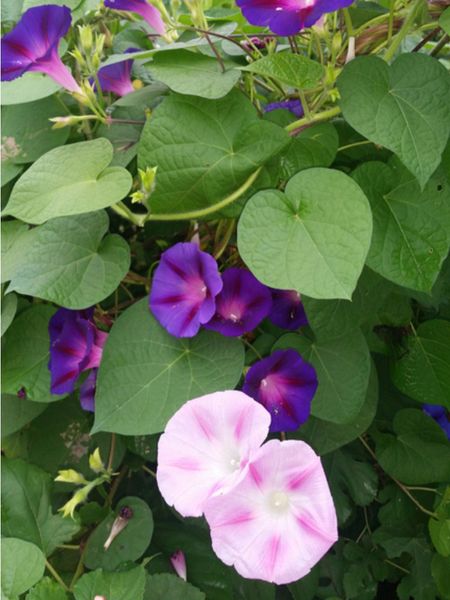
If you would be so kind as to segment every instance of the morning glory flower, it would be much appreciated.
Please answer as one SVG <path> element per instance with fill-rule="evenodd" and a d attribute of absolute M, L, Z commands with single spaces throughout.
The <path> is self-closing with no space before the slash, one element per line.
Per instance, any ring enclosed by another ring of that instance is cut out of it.
<path fill-rule="evenodd" d="M 253 364 L 246 375 L 242 391 L 262 404 L 271 414 L 270 432 L 294 431 L 309 418 L 311 402 L 316 391 L 318 383 L 314 367 L 308 363 L 293 349 L 275 351 L 272 355 Z"/>
<path fill-rule="evenodd" d="M 427 404 L 423 404 L 423 411 L 428 415 L 434 419 L 439 425 L 445 433 L 448 439 L 450 440 L 450 424 L 449 411 L 445 407 L 437 405 Z"/>
<path fill-rule="evenodd" d="M 288 100 L 270 103 L 264 107 L 264 112 L 269 112 L 280 109 L 284 109 L 289 111 L 298 118 L 302 117 L 304 113 L 301 101 L 296 99 L 291 99 L 293 100 Z"/>
<path fill-rule="evenodd" d="M 240 391 L 224 391 L 203 396 L 185 403 L 172 417 L 168 422 L 165 431 L 159 440 L 158 453 L 157 484 L 162 495 L 168 504 L 174 507 L 182 516 L 202 516 L 205 503 L 211 495 L 220 493 L 237 481 L 254 451 L 258 449 L 267 436 L 271 416 L 263 407 Z"/>
<path fill-rule="evenodd" d="M 212 547 L 217 556 L 227 565 L 233 565 L 239 574 L 246 578 L 259 579 L 279 584 L 287 584 L 305 576 L 338 539 L 336 512 L 320 459 L 305 442 L 271 440 L 263 445 L 251 460 L 245 472 L 232 488 L 222 494 L 210 498 L 205 505 L 205 517 L 211 529 Z"/>
<path fill-rule="evenodd" d="M 300 295 L 297 291 L 291 290 L 274 290 L 272 292 L 272 308 L 268 318 L 274 325 L 284 329 L 295 330 L 308 324 L 306 314 L 301 299 Z"/>
<path fill-rule="evenodd" d="M 168 332 L 177 337 L 194 337 L 198 332 L 201 325 L 209 321 L 216 311 L 216 297 L 222 288 L 222 282 L 215 259 L 208 254 L 200 250 L 195 243 L 178 243 L 164 252 L 161 256 L 160 262 L 154 273 L 149 301 L 151 311 L 159 322 Z"/>
<path fill-rule="evenodd" d="M 165 32 L 165 26 L 160 14 L 159 11 L 145 0 L 105 0 L 104 3 L 105 7 L 123 11 L 131 11 L 140 15 L 158 34 L 163 35 Z"/>
<path fill-rule="evenodd" d="M 239 336 L 252 330 L 260 324 L 263 319 L 267 317 L 271 309 L 272 301 L 270 290 L 256 279 L 252 273 L 244 269 L 236 268 L 229 268 L 222 274 L 223 288 L 216 300 L 216 312 L 210 321 L 204 326 L 208 329 L 217 331 L 226 336 Z"/>
<path fill-rule="evenodd" d="M 87 377 L 81 385 L 79 390 L 81 407 L 88 412 L 95 412 L 95 396 L 97 375 L 98 369 L 94 367 L 90 372 Z"/>
<path fill-rule="evenodd" d="M 81 310 L 72 310 L 61 308 L 52 316 L 49 323 L 50 345 L 50 353 L 49 368 L 51 375 L 51 393 L 56 394 L 64 394 L 73 392 L 77 380 L 80 373 L 88 369 L 98 367 L 101 360 L 103 348 L 108 334 L 97 329 L 93 321 L 93 309 Z M 87 392 L 86 381 L 84 385 Z"/>
<path fill-rule="evenodd" d="M 179 577 L 186 581 L 187 581 L 187 570 L 185 556 L 182 550 L 178 550 L 172 554 L 170 558 L 171 565 Z"/>
<path fill-rule="evenodd" d="M 294 35 L 304 28 L 314 25 L 320 18 L 325 13 L 331 12 L 348 6 L 352 4 L 353 0 L 237 0 L 237 4 L 241 9 L 244 16 L 252 25 L 263 26 L 269 27 L 273 33 L 285 36 Z"/>
<path fill-rule="evenodd" d="M 102 91 L 111 92 L 119 96 L 124 96 L 135 91 L 131 81 L 131 74 L 132 66 L 134 61 L 130 59 L 100 68 L 97 75 Z"/>
<path fill-rule="evenodd" d="M 28 71 L 37 71 L 45 73 L 63 87 L 72 92 L 81 93 L 81 89 L 68 69 L 63 63 L 58 53 L 58 46 L 61 39 L 69 30 L 71 23 L 71 12 L 66 6 L 44 5 L 28 9 L 22 16 L 15 28 L 4 36 L 1 41 L 1 49 L 2 81 L 11 81 L 21 76 Z"/>

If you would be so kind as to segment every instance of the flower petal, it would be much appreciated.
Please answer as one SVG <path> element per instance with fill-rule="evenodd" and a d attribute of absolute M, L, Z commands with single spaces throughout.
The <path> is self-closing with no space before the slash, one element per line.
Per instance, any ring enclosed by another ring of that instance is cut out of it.
<path fill-rule="evenodd" d="M 134 12 L 140 15 L 158 34 L 163 35 L 165 32 L 165 26 L 160 14 L 159 11 L 145 0 L 105 0 L 104 5 L 109 8 L 117 10 L 130 11 Z"/>

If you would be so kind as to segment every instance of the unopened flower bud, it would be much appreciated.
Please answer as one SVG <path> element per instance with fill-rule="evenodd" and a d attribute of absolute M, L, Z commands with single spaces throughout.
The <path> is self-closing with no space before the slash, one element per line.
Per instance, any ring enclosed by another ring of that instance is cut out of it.
<path fill-rule="evenodd" d="M 92 29 L 88 24 L 83 26 L 78 26 L 80 40 L 81 46 L 87 53 L 90 53 L 93 45 L 93 34 Z"/>
<path fill-rule="evenodd" d="M 187 572 L 185 556 L 181 550 L 178 550 L 169 558 L 173 568 L 179 577 L 187 581 Z"/>
<path fill-rule="evenodd" d="M 59 512 L 62 512 L 64 517 L 69 516 L 73 518 L 76 507 L 87 499 L 88 494 L 90 490 L 90 486 L 86 486 L 76 491 L 72 497 L 64 506 L 59 509 Z"/>
<path fill-rule="evenodd" d="M 99 473 L 105 471 L 105 467 L 101 459 L 100 452 L 99 448 L 96 448 L 94 452 L 89 456 L 89 465 L 90 469 L 94 471 L 95 473 Z"/>
<path fill-rule="evenodd" d="M 79 485 L 83 485 L 88 483 L 82 474 L 77 472 L 73 469 L 69 469 L 65 470 L 59 470 L 57 478 L 56 476 L 55 481 L 74 484 Z"/>
<path fill-rule="evenodd" d="M 107 539 L 104 544 L 104 548 L 106 551 L 114 540 L 128 524 L 129 520 L 133 517 L 134 513 L 131 507 L 127 506 L 123 506 L 120 510 L 118 515 L 114 521 L 112 525 L 110 533 Z"/>

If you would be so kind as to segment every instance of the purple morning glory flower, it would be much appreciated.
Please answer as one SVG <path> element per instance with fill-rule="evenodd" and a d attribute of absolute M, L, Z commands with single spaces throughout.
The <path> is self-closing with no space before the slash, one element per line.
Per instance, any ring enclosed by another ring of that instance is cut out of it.
<path fill-rule="evenodd" d="M 204 327 L 221 333 L 226 336 L 239 336 L 253 330 L 270 313 L 272 302 L 270 290 L 256 279 L 252 273 L 245 269 L 231 268 L 224 271 L 222 276 L 223 284 L 223 289 L 216 299 L 216 311 L 213 317 Z"/>
<path fill-rule="evenodd" d="M 272 355 L 257 362 L 247 372 L 243 388 L 243 392 L 252 397 L 263 405 L 270 413 L 272 417 L 270 431 L 274 432 L 295 430 L 309 418 L 311 402 L 318 385 L 316 373 L 314 367 L 308 363 L 293 349 L 275 351 Z"/>
<path fill-rule="evenodd" d="M 269 27 L 273 33 L 285 36 L 294 35 L 304 28 L 312 26 L 325 13 L 331 12 L 348 6 L 352 4 L 353 0 L 237 0 L 237 4 L 241 9 L 244 16 L 252 25 L 263 26 Z"/>
<path fill-rule="evenodd" d="M 74 389 L 76 381 L 80 373 L 88 369 L 98 367 L 101 359 L 103 348 L 108 334 L 97 329 L 92 319 L 93 315 L 93 309 L 77 311 L 60 308 L 52 317 L 49 323 L 50 345 L 50 352 L 49 369 L 51 373 L 51 393 L 56 394 L 62 394 L 71 393 Z"/>
<path fill-rule="evenodd" d="M 135 91 L 131 81 L 131 70 L 134 61 L 130 59 L 131 60 L 126 60 L 107 66 L 100 68 L 97 74 L 102 91 L 111 92 L 119 96 L 124 96 Z"/>
<path fill-rule="evenodd" d="M 269 112 L 280 109 L 285 109 L 289 111 L 297 117 L 299 118 L 303 116 L 304 113 L 301 101 L 296 99 L 281 101 L 267 104 L 264 108 L 264 112 Z"/>
<path fill-rule="evenodd" d="M 71 22 L 71 12 L 66 6 L 45 5 L 31 8 L 24 13 L 14 29 L 5 35 L 1 41 L 2 59 L 1 57 L 2 72 L 1 77 L 2 81 L 11 81 L 21 76 L 28 71 L 38 71 L 46 74 L 69 91 L 81 93 L 81 89 L 66 66 L 62 62 L 58 54 L 58 47 L 60 40 L 69 30 Z"/>
<path fill-rule="evenodd" d="M 178 243 L 164 252 L 154 275 L 149 301 L 151 311 L 159 322 L 168 332 L 177 337 L 194 337 L 198 332 L 201 325 L 207 323 L 215 313 L 216 305 L 216 297 L 222 288 L 222 282 L 215 259 L 207 253 L 201 251 L 195 243 Z"/>
<path fill-rule="evenodd" d="M 80 396 L 80 403 L 83 410 L 90 412 L 95 412 L 95 399 L 96 383 L 98 368 L 93 368 L 90 372 L 87 377 L 81 385 L 79 390 Z"/>
<path fill-rule="evenodd" d="M 293 290 L 274 290 L 272 292 L 272 308 L 268 318 L 275 325 L 284 329 L 295 330 L 308 324 L 306 314 L 299 293 Z"/>
<path fill-rule="evenodd" d="M 437 405 L 427 404 L 423 404 L 423 411 L 428 415 L 434 419 L 444 431 L 448 439 L 450 440 L 450 424 L 449 411 L 445 407 Z"/>
<path fill-rule="evenodd" d="M 104 3 L 105 7 L 123 11 L 131 11 L 140 15 L 158 34 L 163 35 L 165 32 L 165 26 L 160 14 L 159 11 L 145 0 L 105 0 Z"/>

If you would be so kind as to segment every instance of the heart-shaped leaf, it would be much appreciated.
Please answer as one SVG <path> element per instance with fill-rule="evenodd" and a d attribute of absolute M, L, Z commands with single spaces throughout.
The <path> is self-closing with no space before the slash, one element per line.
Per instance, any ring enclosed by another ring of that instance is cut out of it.
<path fill-rule="evenodd" d="M 260 59 L 241 69 L 275 79 L 295 88 L 300 89 L 307 89 L 316 86 L 324 73 L 323 67 L 319 63 L 299 54 L 293 54 L 289 52 L 280 52 L 282 53 L 271 54 Z"/>
<path fill-rule="evenodd" d="M 18 538 L 3 538 L 1 544 L 1 581 L 2 599 L 13 599 L 24 593 L 38 581 L 43 576 L 45 568 L 45 558 L 43 552 L 35 545 Z"/>

